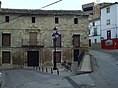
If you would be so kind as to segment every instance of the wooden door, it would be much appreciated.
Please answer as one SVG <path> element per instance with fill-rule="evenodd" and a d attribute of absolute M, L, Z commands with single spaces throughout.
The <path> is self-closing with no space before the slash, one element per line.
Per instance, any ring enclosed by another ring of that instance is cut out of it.
<path fill-rule="evenodd" d="M 37 32 L 30 32 L 29 39 L 29 45 L 33 46 L 37 45 Z"/>
<path fill-rule="evenodd" d="M 27 51 L 27 58 L 28 64 L 27 62 L 28 66 L 39 66 L 39 51 Z"/>

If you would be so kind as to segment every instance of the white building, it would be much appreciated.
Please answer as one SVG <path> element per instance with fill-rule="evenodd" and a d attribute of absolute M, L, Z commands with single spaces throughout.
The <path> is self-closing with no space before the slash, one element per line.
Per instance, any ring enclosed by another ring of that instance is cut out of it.
<path fill-rule="evenodd" d="M 98 19 L 90 20 L 89 23 L 89 42 L 94 43 L 100 43 L 101 42 L 100 35 L 100 18 L 96 18 Z"/>
<path fill-rule="evenodd" d="M 110 48 L 110 49 L 114 48 L 118 48 L 118 41 L 117 43 L 118 39 L 118 2 L 116 2 L 114 3 L 109 5 L 102 8 L 101 9 L 101 39 L 105 41 L 100 42 L 103 44 L 101 45 L 105 47 L 103 48 Z M 106 40 L 111 40 L 111 44 L 109 45 L 110 44 L 106 42 L 109 42 Z"/>
<path fill-rule="evenodd" d="M 114 3 L 105 7 L 101 8 L 101 37 L 104 39 L 108 39 L 108 37 L 112 38 L 110 39 L 117 38 L 118 33 L 117 29 L 118 25 L 118 2 L 117 2 L 115 3 Z"/>

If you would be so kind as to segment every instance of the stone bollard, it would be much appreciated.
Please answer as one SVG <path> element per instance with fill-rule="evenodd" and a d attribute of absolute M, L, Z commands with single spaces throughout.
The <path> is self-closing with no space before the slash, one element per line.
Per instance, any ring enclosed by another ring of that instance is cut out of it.
<path fill-rule="evenodd" d="M 51 67 L 51 74 L 53 74 L 53 69 Z"/>
<path fill-rule="evenodd" d="M 59 70 L 57 68 L 57 73 L 59 76 Z"/>
<path fill-rule="evenodd" d="M 38 68 L 39 70 L 40 72 L 40 67 Z"/>
<path fill-rule="evenodd" d="M 1 88 L 2 82 L 2 73 L 0 73 L 0 88 Z"/>
<path fill-rule="evenodd" d="M 44 72 L 44 68 L 42 66 L 42 72 Z"/>

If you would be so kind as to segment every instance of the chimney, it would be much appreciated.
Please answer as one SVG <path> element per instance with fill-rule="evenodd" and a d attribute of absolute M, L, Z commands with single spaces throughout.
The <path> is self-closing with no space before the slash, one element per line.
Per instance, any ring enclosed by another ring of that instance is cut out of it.
<path fill-rule="evenodd" d="M 2 4 L 0 0 L 0 12 L 1 10 L 1 4 Z"/>

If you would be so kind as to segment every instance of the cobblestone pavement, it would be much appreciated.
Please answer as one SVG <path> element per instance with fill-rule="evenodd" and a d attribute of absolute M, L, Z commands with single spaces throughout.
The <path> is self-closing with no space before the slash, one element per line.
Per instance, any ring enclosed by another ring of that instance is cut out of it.
<path fill-rule="evenodd" d="M 5 76 L 5 88 L 73 88 L 73 86 L 64 78 L 56 75 L 52 75 L 44 73 L 42 73 L 37 71 L 29 70 L 6 70 L 5 72 L 4 70 Z"/>
<path fill-rule="evenodd" d="M 94 81 L 96 85 L 96 86 L 90 88 L 118 88 L 118 68 L 117 61 L 116 59 L 118 58 L 116 53 L 118 53 L 118 51 L 116 50 L 104 50 L 100 49 L 102 50 L 98 49 L 100 50 L 94 49 L 96 50 L 90 50 L 90 54 L 93 56 L 94 64 L 92 64 L 93 66 L 93 70 L 94 70 L 90 75 L 90 76 Z"/>

